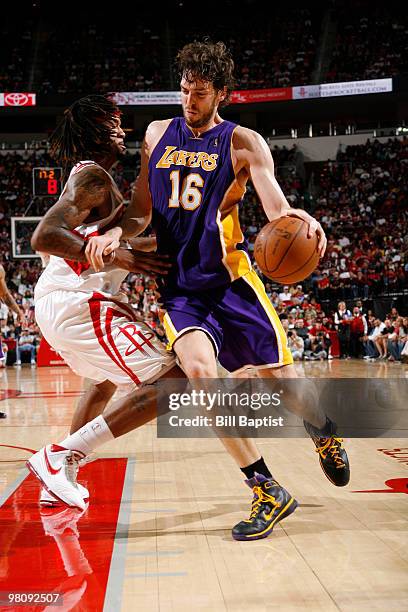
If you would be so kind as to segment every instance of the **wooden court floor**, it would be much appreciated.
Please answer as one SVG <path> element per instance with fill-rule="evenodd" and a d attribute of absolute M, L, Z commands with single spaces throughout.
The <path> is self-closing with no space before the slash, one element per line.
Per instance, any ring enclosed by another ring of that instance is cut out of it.
<path fill-rule="evenodd" d="M 56 511 L 40 511 L 38 505 L 39 486 L 23 465 L 30 453 L 50 441 L 59 442 L 65 435 L 84 382 L 64 367 L 37 369 L 25 366 L 0 370 L 0 409 L 9 415 L 0 424 L 0 610 L 53 610 L 43 604 L 19 607 L 5 600 L 6 594 L 30 592 L 62 597 L 60 610 L 155 611 L 213 610 L 250 611 L 277 610 L 408 611 L 408 438 L 353 439 L 345 441 L 351 464 L 351 481 L 348 487 L 337 489 L 323 476 L 310 439 L 260 439 L 257 444 L 276 478 L 296 497 L 300 506 L 292 516 L 281 522 L 267 539 L 251 542 L 232 541 L 230 527 L 249 514 L 251 492 L 243 483 L 243 477 L 217 439 L 158 439 L 154 422 L 102 447 L 94 460 L 82 468 L 78 479 L 90 489 L 90 507 L 82 514 L 64 508 Z M 407 365 L 335 360 L 305 365 L 306 375 L 320 377 L 407 378 Z"/>

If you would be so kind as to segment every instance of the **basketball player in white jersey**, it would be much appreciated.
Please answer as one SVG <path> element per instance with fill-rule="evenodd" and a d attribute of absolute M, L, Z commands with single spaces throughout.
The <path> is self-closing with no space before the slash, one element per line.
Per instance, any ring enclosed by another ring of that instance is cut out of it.
<path fill-rule="evenodd" d="M 125 149 L 118 108 L 104 96 L 90 96 L 77 101 L 65 112 L 63 120 L 51 139 L 51 150 L 69 176 L 60 199 L 43 217 L 32 238 L 32 249 L 50 255 L 50 259 L 35 288 L 35 310 L 37 322 L 45 338 L 75 372 L 94 381 L 79 404 L 71 429 L 72 435 L 57 445 L 49 445 L 31 458 L 27 465 L 44 484 L 41 504 L 56 505 L 56 499 L 83 510 L 88 491 L 75 482 L 77 459 L 88 454 L 101 443 L 118 436 L 154 418 L 156 404 L 148 385 L 163 375 L 181 375 L 172 354 L 168 353 L 149 327 L 139 321 L 119 288 L 129 271 L 147 273 L 165 273 L 170 264 L 163 256 L 126 249 L 118 243 L 115 252 L 108 256 L 104 270 L 96 273 L 86 261 L 85 250 L 88 237 L 102 234 L 119 220 L 123 212 L 123 199 L 108 170 Z M 106 420 L 100 415 L 118 387 L 127 395 L 114 403 Z M 143 239 L 137 239 L 137 246 L 142 245 Z M 145 389 L 133 390 L 147 384 Z"/>

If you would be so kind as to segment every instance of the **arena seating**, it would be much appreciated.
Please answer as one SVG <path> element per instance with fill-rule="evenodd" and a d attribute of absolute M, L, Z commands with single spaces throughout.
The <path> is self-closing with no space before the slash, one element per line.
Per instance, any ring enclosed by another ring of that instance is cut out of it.
<path fill-rule="evenodd" d="M 307 181 L 298 174 L 299 154 L 295 146 L 291 149 L 276 147 L 272 149 L 279 181 L 292 206 L 312 209 L 315 216 L 322 222 L 328 237 L 328 249 L 317 271 L 299 287 L 289 287 L 290 300 L 284 301 L 279 298 L 279 287 L 265 278 L 267 292 L 281 317 L 288 320 L 289 329 L 295 328 L 301 319 L 309 330 L 318 322 L 323 322 L 328 335 L 332 335 L 332 353 L 338 351 L 333 304 L 345 299 L 350 306 L 360 299 L 364 303 L 379 295 L 402 292 L 407 285 L 408 275 L 407 249 L 408 245 L 408 223 L 404 200 L 408 185 L 405 167 L 408 162 L 407 140 L 389 139 L 385 144 L 373 139 L 364 145 L 350 146 L 339 150 L 336 161 L 328 161 L 321 165 L 319 176 L 314 177 L 314 192 L 309 193 Z M 30 203 L 30 215 L 42 215 L 52 203 L 52 199 L 31 198 L 31 170 L 34 165 L 50 163 L 47 153 L 41 150 L 8 153 L 0 156 L 0 256 L 16 299 L 25 309 L 32 333 L 36 332 L 33 309 L 33 290 L 42 266 L 38 259 L 13 260 L 10 256 L 11 249 L 9 211 L 15 216 L 22 216 Z M 160 336 L 165 336 L 160 321 L 160 297 L 155 288 L 154 279 L 131 273 L 123 284 L 123 290 L 127 293 L 134 308 L 145 317 Z M 241 210 L 241 223 L 252 254 L 256 235 L 266 220 L 254 189 L 249 185 Z M 130 198 L 131 187 L 138 170 L 141 155 L 129 152 L 111 172 L 126 199 Z M 10 329 L 2 335 L 8 340 L 15 332 L 14 320 L 5 313 Z M 394 322 L 399 318 L 394 312 Z"/>
<path fill-rule="evenodd" d="M 351 0 L 336 2 L 332 12 L 336 23 L 336 38 L 329 69 L 324 78 L 323 82 L 328 82 L 370 79 L 389 77 L 406 72 L 408 61 L 408 24 L 407 13 L 402 6 L 393 2 L 392 11 L 389 4 L 373 5 L 363 0 Z"/>
<path fill-rule="evenodd" d="M 236 86 L 240 89 L 254 89 L 311 84 L 317 76 L 321 82 L 389 77 L 405 72 L 407 63 L 407 20 L 402 6 L 390 12 L 388 6 L 372 5 L 366 0 L 341 2 L 336 0 L 331 6 L 318 4 L 305 8 L 296 3 L 292 6 L 271 7 L 265 2 L 252 3 L 245 11 L 245 17 L 229 2 L 217 7 L 218 20 L 214 21 L 212 11 L 204 12 L 197 24 L 191 25 L 190 14 L 179 3 L 179 9 L 169 5 L 162 10 L 160 21 L 153 7 L 144 6 L 144 26 L 132 19 L 112 22 L 110 13 L 101 16 L 88 8 L 65 15 L 64 20 L 45 18 L 34 12 L 22 22 L 14 17 L 5 18 L 1 26 L 2 45 L 5 50 L 0 59 L 0 91 L 35 91 L 41 95 L 98 93 L 112 91 L 146 91 L 178 89 L 178 78 L 173 69 L 173 61 L 178 49 L 185 43 L 208 36 L 214 40 L 223 40 L 231 50 L 236 64 Z M 335 38 L 330 45 L 321 45 L 327 37 L 327 20 L 328 10 L 335 28 Z M 325 73 L 315 72 L 319 65 L 330 66 Z"/>

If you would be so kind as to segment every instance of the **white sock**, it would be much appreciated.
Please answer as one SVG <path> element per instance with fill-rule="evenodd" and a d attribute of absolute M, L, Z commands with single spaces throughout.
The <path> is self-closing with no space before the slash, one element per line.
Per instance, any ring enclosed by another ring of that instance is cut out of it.
<path fill-rule="evenodd" d="M 78 451 L 88 456 L 94 449 L 115 438 L 112 433 L 102 415 L 100 415 L 82 427 L 75 433 L 70 435 L 58 445 L 68 449 Z"/>

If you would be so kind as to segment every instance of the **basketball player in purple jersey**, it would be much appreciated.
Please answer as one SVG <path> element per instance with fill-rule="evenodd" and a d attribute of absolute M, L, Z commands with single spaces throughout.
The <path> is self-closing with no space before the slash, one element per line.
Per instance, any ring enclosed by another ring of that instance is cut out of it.
<path fill-rule="evenodd" d="M 216 358 L 229 371 L 241 376 L 256 369 L 264 377 L 297 378 L 283 328 L 266 294 L 262 283 L 253 270 L 239 223 L 238 210 L 248 179 L 252 181 L 269 221 L 284 215 L 296 216 L 308 222 L 310 238 L 317 232 L 319 254 L 324 255 L 326 240 L 321 224 L 303 210 L 290 207 L 275 178 L 273 160 L 267 144 L 258 133 L 222 119 L 217 110 L 227 103 L 233 86 L 233 61 L 223 43 L 196 42 L 183 47 L 177 58 L 181 82 L 182 117 L 154 122 L 148 127 L 143 145 L 141 172 L 136 185 L 137 195 L 117 226 L 101 237 L 91 238 L 86 249 L 88 260 L 96 270 L 104 268 L 102 258 L 118 247 L 119 239 L 137 234 L 152 220 L 157 239 L 158 253 L 168 255 L 176 264 L 166 277 L 161 289 L 166 314 L 164 321 L 170 348 L 174 350 L 186 375 L 191 379 L 217 377 Z M 247 478 L 246 483 L 254 490 L 254 496 L 250 518 L 237 524 L 233 530 L 233 538 L 247 540 L 265 537 L 279 520 L 289 515 L 296 507 L 296 501 L 273 477 L 252 440 L 228 438 L 222 441 Z M 304 423 L 317 448 L 324 473 L 337 486 L 346 485 L 349 479 L 348 458 L 339 438 L 335 436 L 335 424 L 322 416 L 319 423 Z"/>

